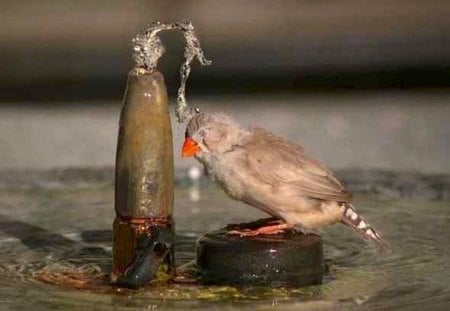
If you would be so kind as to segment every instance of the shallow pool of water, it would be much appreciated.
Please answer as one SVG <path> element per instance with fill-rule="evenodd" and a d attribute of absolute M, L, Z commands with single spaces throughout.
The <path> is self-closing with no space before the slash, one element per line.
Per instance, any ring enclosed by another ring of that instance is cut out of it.
<path fill-rule="evenodd" d="M 156 285 L 137 291 L 113 289 L 106 280 L 111 266 L 111 229 L 114 216 L 112 184 L 82 178 L 74 183 L 65 183 L 60 180 L 43 184 L 37 182 L 24 187 L 14 184 L 0 187 L 0 303 L 2 309 L 31 309 L 35 310 L 95 308 L 99 310 L 124 310 L 138 308 L 144 310 L 173 309 L 267 309 L 278 308 L 282 310 L 346 310 L 353 309 L 382 310 L 386 309 L 405 310 L 444 310 L 450 306 L 450 247 L 448 242 L 450 219 L 449 200 L 430 201 L 423 199 L 381 198 L 370 193 L 356 195 L 356 205 L 392 246 L 389 253 L 379 253 L 376 248 L 362 241 L 346 227 L 337 224 L 323 232 L 325 256 L 330 268 L 323 285 L 297 289 L 210 287 L 185 284 Z M 252 208 L 230 200 L 216 187 L 203 183 L 197 187 L 182 182 L 177 185 L 175 209 L 177 240 L 177 265 L 186 264 L 195 258 L 194 242 L 199 235 L 208 231 L 219 229 L 228 223 L 254 220 L 265 216 Z M 38 173 L 33 179 L 41 179 Z"/>

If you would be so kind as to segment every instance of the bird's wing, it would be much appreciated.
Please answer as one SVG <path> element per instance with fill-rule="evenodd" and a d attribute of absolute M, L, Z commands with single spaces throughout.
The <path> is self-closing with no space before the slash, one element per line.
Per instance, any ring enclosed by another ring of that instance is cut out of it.
<path fill-rule="evenodd" d="M 257 178 L 263 182 L 274 187 L 292 187 L 293 191 L 297 192 L 301 195 L 324 200 L 330 200 L 342 202 L 351 202 L 351 196 L 333 174 L 330 170 L 318 162 L 306 155 L 302 147 L 266 131 L 262 129 L 256 128 L 251 130 L 251 133 L 248 138 L 243 141 L 241 145 L 237 146 L 244 153 L 246 169 Z"/>

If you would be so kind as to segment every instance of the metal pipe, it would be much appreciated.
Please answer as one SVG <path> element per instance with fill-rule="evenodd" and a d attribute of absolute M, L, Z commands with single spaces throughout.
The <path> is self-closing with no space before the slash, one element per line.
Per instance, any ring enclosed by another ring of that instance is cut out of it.
<path fill-rule="evenodd" d="M 148 267 L 165 262 L 165 269 L 169 274 L 174 272 L 173 245 L 171 239 L 159 242 L 168 250 L 162 254 L 166 257 L 146 263 L 147 269 L 135 267 L 140 253 L 150 251 L 143 248 L 142 241 L 151 240 L 155 234 L 166 237 L 173 235 L 173 220 L 172 216 L 173 204 L 174 178 L 172 136 L 168 106 L 168 97 L 162 74 L 155 70 L 151 72 L 132 70 L 129 74 L 120 119 L 116 161 L 115 202 L 116 219 L 114 223 L 114 261 L 113 274 L 115 283 L 123 286 L 136 287 L 142 286 L 155 276 L 157 267 Z M 167 233 L 161 235 L 161 230 Z"/>
<path fill-rule="evenodd" d="M 204 56 L 192 25 L 188 20 L 171 23 L 153 23 L 133 39 L 133 58 L 135 66 L 129 73 L 121 111 L 116 159 L 115 194 L 115 205 L 116 217 L 113 227 L 113 271 L 111 277 L 112 282 L 120 286 L 137 288 L 145 285 L 155 277 L 158 271 L 164 271 L 172 279 L 175 273 L 173 244 L 174 240 L 173 206 L 174 186 L 174 173 L 172 136 L 167 93 L 163 75 L 156 69 L 159 58 L 164 54 L 165 49 L 157 35 L 162 30 L 181 30 L 186 40 L 184 60 L 180 70 L 181 85 L 178 92 L 176 114 L 178 122 L 186 121 L 192 114 L 185 99 L 185 85 L 191 69 L 190 65 L 195 58 L 203 65 L 211 64 Z"/>

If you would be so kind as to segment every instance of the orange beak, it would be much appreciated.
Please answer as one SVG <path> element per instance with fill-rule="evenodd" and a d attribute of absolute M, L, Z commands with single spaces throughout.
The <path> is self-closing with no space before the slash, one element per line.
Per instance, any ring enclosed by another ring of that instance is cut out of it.
<path fill-rule="evenodd" d="M 195 141 L 188 137 L 186 137 L 182 148 L 182 157 L 189 157 L 193 156 L 199 151 L 199 147 L 197 143 Z"/>

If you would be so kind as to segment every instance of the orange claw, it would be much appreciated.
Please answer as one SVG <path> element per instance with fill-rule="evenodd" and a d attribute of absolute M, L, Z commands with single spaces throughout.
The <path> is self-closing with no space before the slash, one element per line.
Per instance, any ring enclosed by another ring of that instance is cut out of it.
<path fill-rule="evenodd" d="M 186 137 L 182 148 L 182 157 L 189 157 L 193 156 L 199 151 L 199 147 L 197 143 L 195 141 L 188 137 Z"/>

